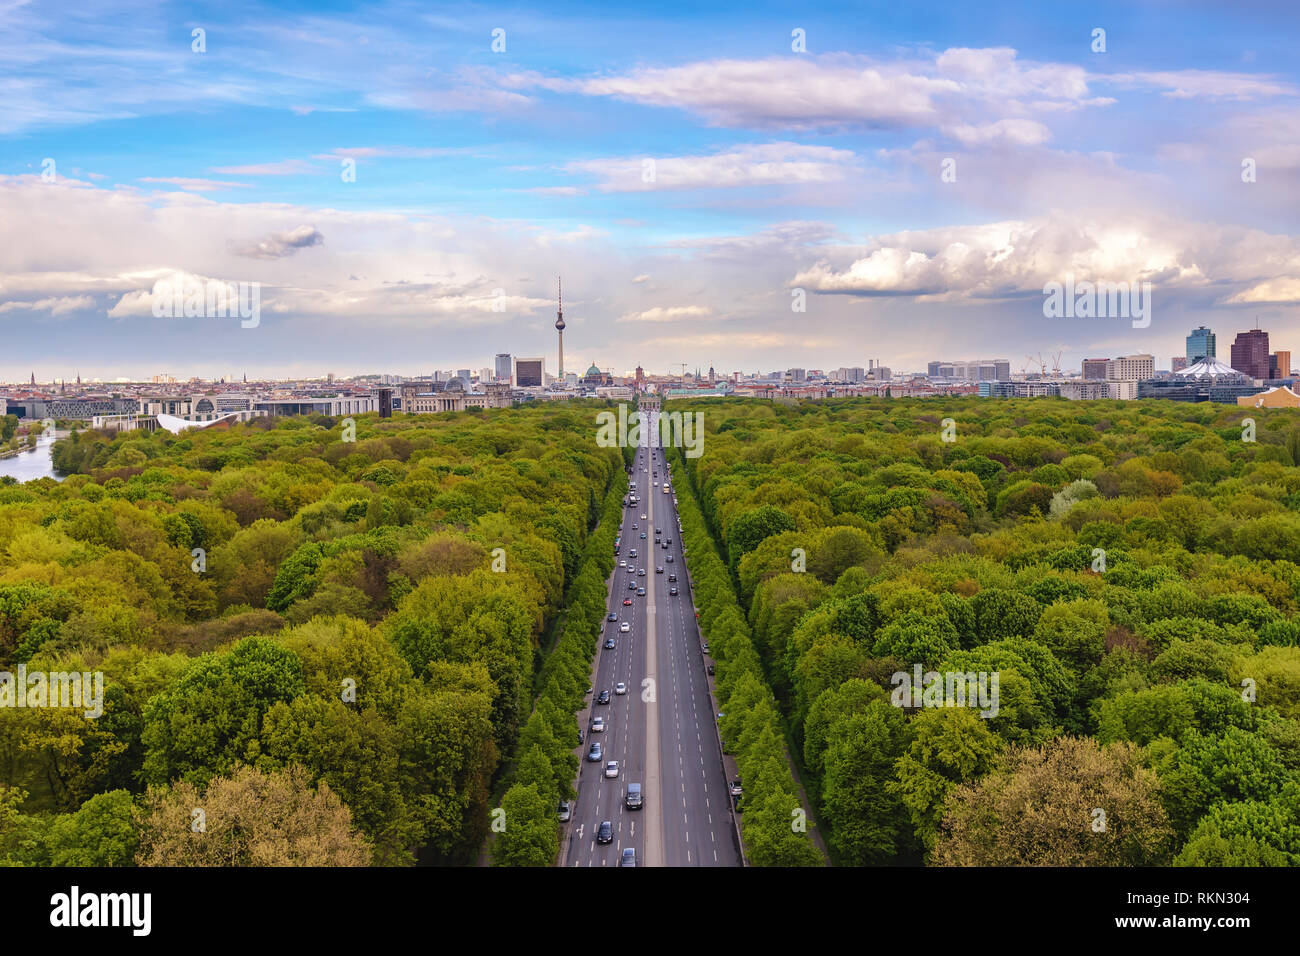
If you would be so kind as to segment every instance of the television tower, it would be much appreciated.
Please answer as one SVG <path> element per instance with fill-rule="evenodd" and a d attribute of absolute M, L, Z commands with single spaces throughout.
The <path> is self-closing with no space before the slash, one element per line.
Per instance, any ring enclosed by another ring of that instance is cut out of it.
<path fill-rule="evenodd" d="M 562 310 L 562 288 L 561 279 L 557 276 L 557 319 L 554 326 L 557 330 L 559 350 L 558 357 L 558 378 L 562 386 L 564 380 L 563 337 L 563 331 L 565 327 Z"/>

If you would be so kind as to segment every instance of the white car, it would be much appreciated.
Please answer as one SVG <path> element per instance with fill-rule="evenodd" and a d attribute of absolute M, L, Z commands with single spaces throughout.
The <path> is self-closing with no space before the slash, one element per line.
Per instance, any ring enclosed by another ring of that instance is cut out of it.
<path fill-rule="evenodd" d="M 617 778 L 619 774 L 619 767 L 617 761 L 608 761 L 605 766 L 604 776 L 607 778 Z"/>
<path fill-rule="evenodd" d="M 624 682 L 620 682 L 615 685 L 614 691 L 616 695 L 625 695 L 627 692 L 627 686 Z"/>
<path fill-rule="evenodd" d="M 605 722 L 603 717 L 593 717 L 591 728 L 592 732 L 605 732 Z"/>
<path fill-rule="evenodd" d="M 641 519 L 642 520 L 646 520 L 647 516 L 644 513 L 640 515 Z"/>
<path fill-rule="evenodd" d="M 629 622 L 624 622 L 620 624 L 620 633 L 629 633 L 631 629 Z"/>
<path fill-rule="evenodd" d="M 620 568 L 625 568 L 626 566 L 626 560 L 620 560 L 619 565 Z"/>

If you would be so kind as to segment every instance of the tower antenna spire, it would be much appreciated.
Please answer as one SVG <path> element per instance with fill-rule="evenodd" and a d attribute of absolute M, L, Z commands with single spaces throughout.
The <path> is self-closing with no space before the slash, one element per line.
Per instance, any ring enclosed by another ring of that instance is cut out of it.
<path fill-rule="evenodd" d="M 557 276 L 557 319 L 555 325 L 558 335 L 558 355 L 559 361 L 558 378 L 562 387 L 564 378 L 563 333 L 565 326 L 562 310 L 562 278 Z"/>

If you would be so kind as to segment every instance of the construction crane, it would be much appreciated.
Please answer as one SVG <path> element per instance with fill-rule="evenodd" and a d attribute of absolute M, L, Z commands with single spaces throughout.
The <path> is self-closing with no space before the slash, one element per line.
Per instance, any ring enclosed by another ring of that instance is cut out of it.
<path fill-rule="evenodd" d="M 1026 363 L 1023 367 L 1023 371 L 1027 379 L 1028 373 L 1028 368 L 1037 363 L 1033 355 L 1026 355 Z"/>
<path fill-rule="evenodd" d="M 1064 350 L 1062 349 L 1053 354 L 1053 363 L 1052 368 L 1054 376 L 1059 379 L 1062 375 L 1060 364 L 1060 361 Z"/>
<path fill-rule="evenodd" d="M 1045 379 L 1047 378 L 1047 366 L 1043 359 L 1041 352 L 1038 352 L 1037 363 L 1040 368 L 1040 378 Z"/>

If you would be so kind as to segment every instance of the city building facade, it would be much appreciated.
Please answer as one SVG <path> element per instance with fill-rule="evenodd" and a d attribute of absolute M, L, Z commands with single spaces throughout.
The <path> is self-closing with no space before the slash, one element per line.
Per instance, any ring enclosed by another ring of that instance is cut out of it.
<path fill-rule="evenodd" d="M 1258 329 L 1238 333 L 1231 347 L 1230 358 L 1231 368 L 1257 379 L 1265 380 L 1270 377 L 1269 346 L 1268 333 Z"/>
<path fill-rule="evenodd" d="M 1200 326 L 1192 331 L 1186 338 L 1186 359 L 1189 366 L 1194 364 L 1206 358 L 1216 359 L 1216 341 L 1214 333 L 1206 327 Z"/>

